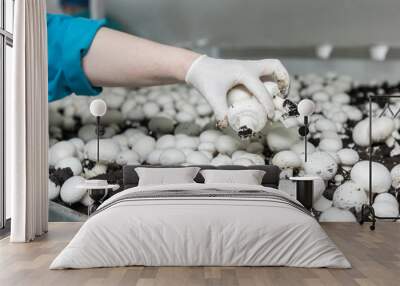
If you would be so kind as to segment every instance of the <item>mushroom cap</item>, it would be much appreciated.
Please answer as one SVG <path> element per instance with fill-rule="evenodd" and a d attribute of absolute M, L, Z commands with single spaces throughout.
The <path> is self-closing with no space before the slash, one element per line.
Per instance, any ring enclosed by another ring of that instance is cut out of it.
<path fill-rule="evenodd" d="M 312 175 L 316 175 L 320 177 L 324 180 L 329 180 L 333 178 L 336 174 L 338 166 L 335 160 L 331 155 L 326 152 L 318 152 L 313 153 L 309 156 L 308 161 L 304 163 L 304 169 L 306 173 Z"/>
<path fill-rule="evenodd" d="M 160 157 L 162 153 L 165 150 L 158 149 L 154 149 L 147 157 L 146 162 L 151 165 L 156 165 L 160 164 Z"/>
<path fill-rule="evenodd" d="M 148 124 L 149 130 L 157 134 L 164 134 L 173 132 L 175 124 L 174 120 L 171 119 L 166 117 L 158 116 L 156 116 L 151 118 Z"/>
<path fill-rule="evenodd" d="M 319 220 L 321 222 L 356 222 L 356 219 L 354 215 L 348 210 L 341 209 L 334 207 L 330 207 L 330 208 L 322 212 L 322 213 Z"/>
<path fill-rule="evenodd" d="M 186 159 L 186 158 L 185 154 L 181 151 L 177 149 L 167 149 L 163 151 L 160 156 L 160 161 L 161 165 L 179 165 L 185 163 Z"/>
<path fill-rule="evenodd" d="M 246 147 L 246 151 L 252 153 L 262 153 L 264 150 L 264 146 L 261 142 L 255 141 L 257 142 L 252 142 L 247 145 Z"/>
<path fill-rule="evenodd" d="M 81 174 L 82 170 L 82 165 L 79 159 L 78 159 L 74 157 L 68 157 L 61 160 L 56 164 L 55 168 L 57 169 L 70 168 L 72 171 L 74 176 L 77 176 Z"/>
<path fill-rule="evenodd" d="M 320 150 L 325 151 L 332 152 L 336 152 L 341 149 L 343 148 L 342 140 L 339 138 L 326 138 L 321 140 L 318 146 Z"/>
<path fill-rule="evenodd" d="M 207 151 L 211 153 L 215 153 L 216 152 L 216 148 L 214 144 L 211 142 L 203 142 L 199 144 L 198 149 L 200 151 Z"/>
<path fill-rule="evenodd" d="M 383 142 L 391 135 L 395 127 L 394 122 L 391 118 L 385 117 L 381 117 L 377 118 L 372 118 L 372 127 L 371 138 L 374 143 Z M 362 146 L 369 146 L 369 118 L 367 118 L 357 123 L 353 130 L 353 140 L 357 145 Z"/>
<path fill-rule="evenodd" d="M 219 137 L 223 135 L 223 134 L 221 131 L 217 130 L 204 130 L 200 135 L 200 142 L 208 142 L 215 143 Z"/>
<path fill-rule="evenodd" d="M 399 208 L 398 203 L 396 204 L 391 203 L 384 201 L 380 201 L 382 202 L 376 202 L 372 205 L 374 209 L 375 215 L 381 217 L 395 217 L 399 216 Z"/>
<path fill-rule="evenodd" d="M 193 149 L 197 149 L 198 146 L 200 142 L 198 137 L 186 136 L 180 136 L 182 137 L 177 137 L 176 144 L 176 148 L 179 149 L 188 148 Z"/>
<path fill-rule="evenodd" d="M 333 203 L 332 201 L 327 199 L 323 196 L 321 196 L 317 201 L 313 203 L 313 208 L 318 211 L 323 212 L 332 207 Z"/>
<path fill-rule="evenodd" d="M 154 117 L 160 112 L 160 108 L 158 104 L 154 102 L 147 102 L 143 105 L 142 110 L 143 108 L 143 112 L 146 118 L 150 118 Z"/>
<path fill-rule="evenodd" d="M 176 127 L 174 133 L 177 134 L 182 134 L 190 136 L 197 136 L 201 133 L 202 129 L 202 127 L 196 123 L 194 122 L 182 122 L 184 123 L 179 123 Z"/>
<path fill-rule="evenodd" d="M 176 140 L 175 136 L 174 135 L 166 134 L 168 135 L 164 135 L 159 138 L 158 139 L 156 143 L 156 149 L 164 149 L 175 148 Z"/>
<path fill-rule="evenodd" d="M 303 141 L 299 141 L 299 142 L 293 145 L 290 149 L 296 153 L 300 155 L 304 154 L 305 152 L 305 144 Z M 311 153 L 315 152 L 315 146 L 311 143 L 307 141 L 307 154 L 311 154 Z"/>
<path fill-rule="evenodd" d="M 84 146 L 85 144 L 82 139 L 78 138 L 72 138 L 68 140 L 70 142 L 75 146 L 76 150 L 77 151 L 82 152 L 84 150 Z"/>
<path fill-rule="evenodd" d="M 359 154 L 354 150 L 349 148 L 345 148 L 338 151 L 337 154 L 339 157 L 340 161 L 342 165 L 351 166 L 352 166 L 358 162 L 360 158 L 359 159 Z"/>
<path fill-rule="evenodd" d="M 361 210 L 362 205 L 367 203 L 368 199 L 364 189 L 352 181 L 347 181 L 338 187 L 334 193 L 333 198 L 333 206 L 343 209 L 349 209 L 355 207 L 357 211 Z"/>
<path fill-rule="evenodd" d="M 111 139 L 100 139 L 99 142 L 99 159 L 104 162 L 111 163 L 115 162 L 116 158 L 120 151 L 120 146 L 118 143 Z M 97 161 L 97 140 L 93 140 L 89 141 L 85 146 L 85 156 L 89 159 L 93 161 Z"/>
<path fill-rule="evenodd" d="M 153 137 L 149 136 L 145 136 L 140 138 L 139 138 L 135 144 L 133 146 L 132 144 L 132 149 L 137 152 L 140 156 L 141 161 L 145 161 L 148 155 L 155 149 L 156 143 L 155 139 Z"/>
<path fill-rule="evenodd" d="M 195 165 L 207 165 L 211 162 L 210 161 L 209 157 L 204 154 L 203 152 L 199 151 L 193 151 L 186 157 L 186 161 L 188 164 Z"/>
<path fill-rule="evenodd" d="M 211 165 L 217 166 L 222 165 L 232 165 L 233 161 L 232 160 L 228 155 L 222 154 L 218 154 L 216 157 L 211 160 Z"/>
<path fill-rule="evenodd" d="M 90 197 L 89 192 L 86 192 L 85 194 L 80 201 L 81 204 L 87 207 L 88 207 L 94 203 L 94 200 Z"/>
<path fill-rule="evenodd" d="M 392 182 L 392 186 L 396 189 L 400 187 L 400 164 L 394 166 L 391 171 Z"/>
<path fill-rule="evenodd" d="M 328 119 L 323 118 L 319 120 L 315 123 L 315 125 L 317 130 L 321 132 L 326 131 L 332 131 L 336 132 L 337 130 L 335 123 L 331 121 Z"/>
<path fill-rule="evenodd" d="M 268 145 L 271 151 L 276 152 L 289 149 L 296 143 L 300 140 L 300 137 L 299 137 L 297 128 L 286 128 L 282 126 L 279 126 L 267 131 L 266 142 Z"/>
<path fill-rule="evenodd" d="M 291 168 L 300 168 L 302 165 L 302 161 L 298 154 L 293 151 L 286 150 L 288 151 L 281 151 L 275 154 L 273 158 L 272 159 L 272 164 L 279 167 L 280 169 Z"/>
<path fill-rule="evenodd" d="M 60 186 L 57 185 L 49 179 L 48 180 L 48 198 L 49 200 L 53 200 L 57 198 L 59 196 L 60 190 Z"/>
<path fill-rule="evenodd" d="M 140 160 L 140 155 L 136 152 L 133 150 L 131 150 L 127 149 L 129 150 L 124 150 L 120 152 L 117 156 L 116 161 L 117 164 L 121 165 L 134 164 L 138 164 Z"/>
<path fill-rule="evenodd" d="M 85 189 L 78 189 L 77 186 L 83 184 L 86 180 L 82 177 L 78 176 L 74 176 L 69 178 L 69 179 L 65 181 L 61 188 L 60 195 L 62 201 L 68 204 L 72 204 L 80 201 L 84 195 L 85 195 L 86 191 Z"/>
<path fill-rule="evenodd" d="M 381 193 L 386 192 L 390 189 L 392 180 L 391 175 L 389 171 L 382 163 L 372 162 L 372 192 L 377 193 Z M 351 179 L 366 191 L 369 190 L 369 161 L 360 161 L 354 165 L 351 171 Z"/>
<path fill-rule="evenodd" d="M 65 158 L 72 157 L 74 157 L 76 151 L 75 146 L 74 144 L 68 141 L 61 141 L 56 143 L 50 148 L 49 153 L 49 163 L 51 166 L 55 166 L 58 162 Z"/>
<path fill-rule="evenodd" d="M 233 161 L 233 165 L 246 166 L 250 166 L 255 164 L 249 159 L 247 158 L 239 158 Z"/>
<path fill-rule="evenodd" d="M 240 142 L 236 139 L 228 135 L 220 135 L 216 141 L 215 145 L 218 152 L 221 153 L 230 155 L 231 154 L 237 150 L 238 150 L 239 146 L 240 146 Z"/>
<path fill-rule="evenodd" d="M 396 205 L 398 202 L 396 198 L 396 197 L 389 193 L 381 193 L 376 196 L 374 200 L 375 203 L 381 202 L 385 202 Z"/>

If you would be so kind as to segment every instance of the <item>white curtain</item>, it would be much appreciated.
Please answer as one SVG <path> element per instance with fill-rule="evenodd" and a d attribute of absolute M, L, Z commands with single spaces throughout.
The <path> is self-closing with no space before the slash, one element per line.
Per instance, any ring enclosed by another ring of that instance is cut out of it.
<path fill-rule="evenodd" d="M 6 187 L 10 188 L 11 198 L 11 234 L 10 241 L 15 242 L 28 242 L 47 232 L 48 222 L 48 132 L 47 77 L 47 33 L 45 0 L 19 0 L 15 2 L 14 29 L 14 45 L 13 49 L 14 63 L 12 79 L 12 91 L 6 99 Z"/>

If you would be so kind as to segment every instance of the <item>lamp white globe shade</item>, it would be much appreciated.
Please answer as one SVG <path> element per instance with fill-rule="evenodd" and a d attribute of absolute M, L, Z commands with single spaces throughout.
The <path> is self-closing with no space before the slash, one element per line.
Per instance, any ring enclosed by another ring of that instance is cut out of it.
<path fill-rule="evenodd" d="M 107 106 L 104 100 L 100 99 L 96 99 L 92 101 L 90 105 L 90 111 L 92 115 L 96 117 L 101 116 L 102 116 L 106 113 L 107 109 Z"/>
<path fill-rule="evenodd" d="M 301 116 L 307 116 L 311 115 L 314 111 L 315 109 L 315 105 L 313 101 L 308 99 L 304 99 L 300 101 L 297 106 L 298 111 Z"/>

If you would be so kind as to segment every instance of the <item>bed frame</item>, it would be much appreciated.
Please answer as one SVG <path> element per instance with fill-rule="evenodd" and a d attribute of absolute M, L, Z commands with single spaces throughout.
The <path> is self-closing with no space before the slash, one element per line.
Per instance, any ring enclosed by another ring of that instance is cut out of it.
<path fill-rule="evenodd" d="M 202 170 L 207 169 L 232 170 L 260 170 L 267 171 L 263 178 L 262 183 L 263 186 L 270 187 L 277 189 L 279 184 L 279 178 L 280 170 L 278 167 L 270 165 L 258 165 L 248 166 L 226 165 L 221 166 L 203 165 L 192 165 L 198 167 Z M 128 165 L 123 167 L 123 189 L 131 188 L 138 186 L 139 178 L 134 168 L 140 167 L 155 168 L 170 168 L 172 167 L 177 168 L 181 168 L 186 166 L 173 166 L 141 165 Z M 204 179 L 200 173 L 193 179 L 198 183 L 204 183 Z"/>
<path fill-rule="evenodd" d="M 362 206 L 360 222 L 361 226 L 365 222 L 364 217 L 369 215 L 369 218 L 372 223 L 370 226 L 370 230 L 375 230 L 376 219 L 391 220 L 395 222 L 400 219 L 400 216 L 394 217 L 384 217 L 376 216 L 373 206 L 374 199 L 372 191 L 372 165 L 373 155 L 372 132 L 372 106 L 373 100 L 385 100 L 385 105 L 383 111 L 377 117 L 381 117 L 386 114 L 386 111 L 389 111 L 393 118 L 397 118 L 400 114 L 400 108 L 395 112 L 391 109 L 390 104 L 390 99 L 395 98 L 400 99 L 400 93 L 395 93 L 391 95 L 381 95 L 369 94 L 368 99 L 369 97 L 369 159 L 369 188 L 368 192 L 369 198 L 369 203 Z M 396 190 L 396 199 L 398 199 L 399 191 L 400 190 Z M 369 211 L 369 214 L 366 212 Z"/>

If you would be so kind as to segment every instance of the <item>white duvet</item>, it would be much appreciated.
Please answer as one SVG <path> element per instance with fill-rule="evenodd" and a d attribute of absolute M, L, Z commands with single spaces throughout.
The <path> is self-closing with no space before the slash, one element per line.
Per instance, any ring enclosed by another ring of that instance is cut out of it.
<path fill-rule="evenodd" d="M 210 184 L 180 184 L 161 186 L 137 187 L 126 190 L 110 198 L 99 207 L 103 210 L 89 218 L 69 244 L 51 264 L 49 269 L 105 267 L 136 265 L 157 266 L 278 266 L 350 268 L 350 264 L 341 252 L 323 230 L 315 219 L 291 205 L 254 198 L 237 198 L 233 197 L 219 198 L 210 197 L 158 198 L 135 200 L 125 200 L 115 203 L 120 198 L 134 192 L 178 190 L 204 191 L 208 189 L 213 190 L 261 190 L 275 193 L 280 196 L 289 197 L 284 193 L 275 189 L 252 185 Z"/>

